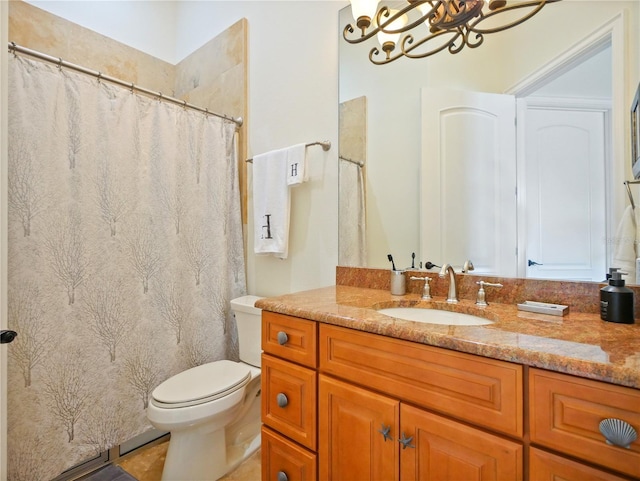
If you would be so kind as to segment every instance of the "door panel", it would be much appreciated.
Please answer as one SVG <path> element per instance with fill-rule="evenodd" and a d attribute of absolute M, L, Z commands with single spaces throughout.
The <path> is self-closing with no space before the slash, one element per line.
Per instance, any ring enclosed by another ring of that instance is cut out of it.
<path fill-rule="evenodd" d="M 436 263 L 447 262 L 460 267 L 468 258 L 473 261 L 476 273 L 516 276 L 516 192 L 515 103 L 514 96 L 472 92 L 435 90 L 424 88 L 422 92 L 422 143 L 420 233 L 421 256 Z"/>
<path fill-rule="evenodd" d="M 525 115 L 525 129 L 526 220 L 526 258 L 536 262 L 526 264 L 526 277 L 553 279 L 591 280 L 602 280 L 606 272 L 606 263 L 605 179 L 605 117 L 602 111 L 572 110 L 553 108 L 527 108 Z"/>

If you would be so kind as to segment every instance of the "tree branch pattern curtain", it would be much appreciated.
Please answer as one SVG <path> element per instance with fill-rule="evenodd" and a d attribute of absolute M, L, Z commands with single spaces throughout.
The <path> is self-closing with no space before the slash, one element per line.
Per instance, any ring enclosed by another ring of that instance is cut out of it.
<path fill-rule="evenodd" d="M 163 380 L 190 367 L 220 359 L 238 359 L 237 334 L 228 301 L 246 292 L 234 123 L 145 96 L 85 75 L 17 56 L 9 61 L 9 266 L 9 327 L 20 333 L 9 350 L 8 437 L 9 480 L 50 480 L 69 468 L 149 429 L 145 411 L 151 391 Z"/>

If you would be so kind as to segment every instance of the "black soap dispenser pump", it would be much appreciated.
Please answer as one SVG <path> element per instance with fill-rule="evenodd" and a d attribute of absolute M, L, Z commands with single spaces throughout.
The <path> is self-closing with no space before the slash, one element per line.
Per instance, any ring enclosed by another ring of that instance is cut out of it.
<path fill-rule="evenodd" d="M 609 285 L 604 287 L 600 291 L 600 316 L 602 320 L 615 323 L 634 324 L 634 295 L 633 291 L 625 286 L 625 282 L 621 272 L 611 272 L 611 277 L 609 280 Z"/>

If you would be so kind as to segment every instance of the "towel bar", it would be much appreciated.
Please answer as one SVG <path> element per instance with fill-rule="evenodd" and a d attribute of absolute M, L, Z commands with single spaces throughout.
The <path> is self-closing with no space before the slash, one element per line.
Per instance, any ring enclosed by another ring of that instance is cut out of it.
<path fill-rule="evenodd" d="M 321 145 L 324 152 L 330 150 L 331 146 L 331 142 L 328 140 L 325 141 L 318 141 L 306 144 L 305 147 L 308 147 L 316 145 Z M 246 162 L 251 163 L 253 162 L 253 158 L 250 158 L 246 160 Z"/>

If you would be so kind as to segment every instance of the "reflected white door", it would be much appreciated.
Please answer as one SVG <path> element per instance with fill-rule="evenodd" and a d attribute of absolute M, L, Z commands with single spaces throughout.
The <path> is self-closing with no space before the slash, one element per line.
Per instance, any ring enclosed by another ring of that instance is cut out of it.
<path fill-rule="evenodd" d="M 596 281 L 604 279 L 606 272 L 605 173 L 605 115 L 603 111 L 531 108 L 525 110 L 524 141 L 525 163 L 526 246 L 525 259 L 526 277 Z"/>
<path fill-rule="evenodd" d="M 516 157 L 515 100 L 514 96 L 461 91 L 447 91 L 424 88 L 422 92 L 422 157 L 420 187 L 421 196 L 420 223 L 420 256 L 439 265 L 446 262 L 460 267 L 467 258 L 473 261 L 476 273 L 516 276 L 517 265 L 516 248 Z"/>

